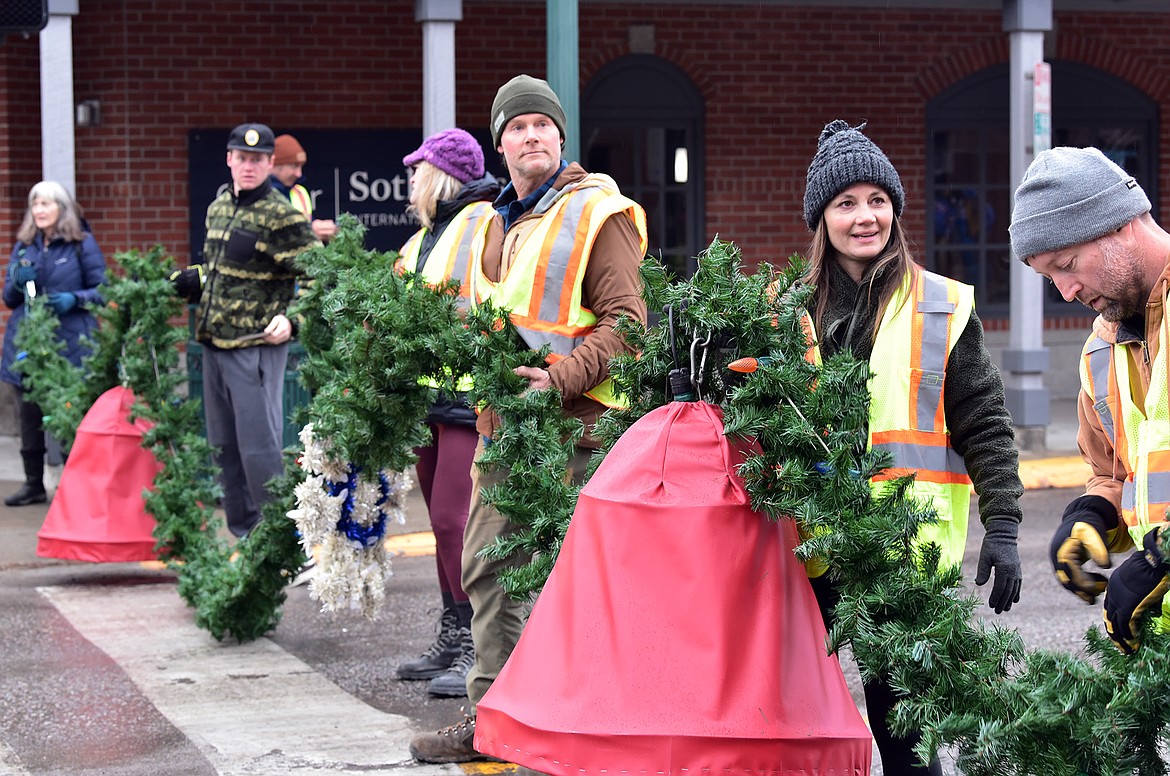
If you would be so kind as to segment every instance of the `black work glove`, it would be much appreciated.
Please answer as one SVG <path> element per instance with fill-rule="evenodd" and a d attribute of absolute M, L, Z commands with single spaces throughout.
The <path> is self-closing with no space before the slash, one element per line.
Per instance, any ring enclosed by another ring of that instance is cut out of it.
<path fill-rule="evenodd" d="M 1017 543 L 1019 524 L 1011 517 L 992 517 L 987 520 L 984 537 L 979 556 L 975 584 L 981 586 L 989 580 L 994 568 L 995 578 L 988 604 L 998 614 L 1011 609 L 1013 603 L 1018 603 L 1022 580 L 1022 572 Z"/>
<path fill-rule="evenodd" d="M 1136 551 L 1113 572 L 1109 578 L 1103 601 L 1103 616 L 1106 629 L 1118 648 L 1126 654 L 1133 654 L 1140 646 L 1142 616 L 1148 611 L 1159 607 L 1170 583 L 1165 562 L 1162 555 L 1160 535 L 1163 527 L 1159 525 L 1147 532 L 1143 542 L 1143 549 Z"/>
<path fill-rule="evenodd" d="M 191 302 L 197 302 L 202 290 L 204 280 L 203 265 L 194 265 L 182 270 L 175 270 L 168 278 L 175 288 L 176 295 Z"/>
<path fill-rule="evenodd" d="M 1107 579 L 1103 574 L 1084 570 L 1083 565 L 1090 559 L 1102 568 L 1111 567 L 1111 561 L 1108 548 L 1108 532 L 1118 527 L 1117 511 L 1110 502 L 1100 496 L 1086 495 L 1073 500 L 1066 508 L 1060 525 L 1055 532 L 1050 544 L 1050 557 L 1057 580 L 1064 587 L 1089 604 L 1093 604 L 1106 587 Z"/>

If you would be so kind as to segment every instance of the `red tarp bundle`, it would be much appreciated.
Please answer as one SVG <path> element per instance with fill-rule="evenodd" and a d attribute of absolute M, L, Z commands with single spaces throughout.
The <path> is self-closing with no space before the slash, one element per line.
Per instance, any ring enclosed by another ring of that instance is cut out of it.
<path fill-rule="evenodd" d="M 555 776 L 608 773 L 869 774 L 872 739 L 851 697 L 836 657 L 825 655 L 826 634 L 804 569 L 791 552 L 799 541 L 792 520 L 773 522 L 751 510 L 742 480 L 734 473 L 744 454 L 728 443 L 718 408 L 704 403 L 673 403 L 648 413 L 623 435 L 582 491 L 559 557 L 508 663 L 478 706 L 475 747 L 484 753 Z"/>
<path fill-rule="evenodd" d="M 129 389 L 119 386 L 104 392 L 83 418 L 44 523 L 38 534 L 37 556 L 96 562 L 122 562 L 155 559 L 154 519 L 144 509 L 143 490 L 149 489 L 161 467 L 150 451 L 140 446 L 144 432 L 151 428 L 151 423 L 141 418 L 131 425 L 128 416 L 136 398 Z"/>

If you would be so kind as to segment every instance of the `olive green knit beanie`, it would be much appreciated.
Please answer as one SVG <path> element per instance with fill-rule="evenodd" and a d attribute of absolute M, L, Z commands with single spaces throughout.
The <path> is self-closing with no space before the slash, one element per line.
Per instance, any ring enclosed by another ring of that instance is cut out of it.
<path fill-rule="evenodd" d="M 557 96 L 546 81 L 523 74 L 515 77 L 499 88 L 492 105 L 489 123 L 494 147 L 499 148 L 502 131 L 507 122 L 516 116 L 531 113 L 538 113 L 548 116 L 558 128 L 562 141 L 565 137 L 565 115 Z"/>

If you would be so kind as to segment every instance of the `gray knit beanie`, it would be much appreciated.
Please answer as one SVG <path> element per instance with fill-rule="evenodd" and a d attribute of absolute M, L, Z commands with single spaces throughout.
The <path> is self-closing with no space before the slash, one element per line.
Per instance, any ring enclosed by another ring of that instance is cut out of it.
<path fill-rule="evenodd" d="M 840 118 L 827 124 L 820 134 L 817 151 L 808 167 L 803 211 L 804 219 L 809 229 L 815 230 L 824 209 L 833 198 L 854 184 L 863 182 L 877 184 L 889 194 L 896 214 L 901 217 L 904 205 L 904 190 L 897 171 L 882 150 L 861 132 L 866 123 L 853 128 Z"/>
<path fill-rule="evenodd" d="M 532 113 L 547 115 L 559 129 L 562 141 L 566 134 L 565 130 L 566 118 L 558 97 L 546 81 L 523 74 L 515 77 L 499 88 L 492 105 L 489 123 L 494 147 L 498 148 L 503 128 L 508 121 L 517 116 Z"/>
<path fill-rule="evenodd" d="M 1118 229 L 1151 209 L 1151 202 L 1136 180 L 1096 148 L 1055 147 L 1039 154 L 1030 165 L 1015 193 L 1015 203 L 1009 230 L 1012 249 L 1019 259 L 1024 260 L 1036 255 L 1090 242 Z"/>

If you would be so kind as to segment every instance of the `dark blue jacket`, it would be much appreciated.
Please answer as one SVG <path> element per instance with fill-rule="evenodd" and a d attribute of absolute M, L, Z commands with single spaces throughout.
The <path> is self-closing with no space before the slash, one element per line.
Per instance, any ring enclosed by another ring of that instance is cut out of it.
<path fill-rule="evenodd" d="M 87 232 L 80 243 L 56 237 L 45 248 L 42 234 L 38 233 L 31 244 L 19 242 L 15 245 L 5 277 L 3 292 L 4 303 L 13 311 L 7 323 L 0 366 L 0 381 L 21 385 L 20 375 L 10 371 L 16 356 L 14 338 L 25 315 L 25 290 L 14 282 L 12 275 L 15 266 L 23 257 L 37 266 L 36 294 L 46 296 L 54 292 L 67 291 L 76 294 L 78 305 L 63 315 L 57 333 L 66 345 L 64 355 L 78 367 L 87 351 L 80 343 L 80 338 L 97 328 L 97 321 L 87 308 L 103 303 L 97 289 L 105 277 L 106 261 L 94 237 Z"/>

